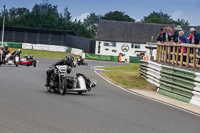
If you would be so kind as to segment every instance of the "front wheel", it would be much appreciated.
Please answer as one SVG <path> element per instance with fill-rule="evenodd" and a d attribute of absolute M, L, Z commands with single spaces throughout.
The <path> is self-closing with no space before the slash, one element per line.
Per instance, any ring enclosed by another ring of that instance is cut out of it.
<path fill-rule="evenodd" d="M 66 94 L 67 82 L 65 78 L 62 78 L 61 85 L 59 89 L 59 93 L 62 95 L 65 95 Z"/>
<path fill-rule="evenodd" d="M 79 95 L 83 94 L 81 93 L 83 92 L 78 92 Z"/>

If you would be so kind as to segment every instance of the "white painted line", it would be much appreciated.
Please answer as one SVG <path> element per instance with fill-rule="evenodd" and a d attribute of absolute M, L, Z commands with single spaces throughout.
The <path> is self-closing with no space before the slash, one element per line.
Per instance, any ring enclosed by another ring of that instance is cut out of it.
<path fill-rule="evenodd" d="M 153 101 L 155 101 L 159 103 L 165 104 L 166 105 L 180 110 L 188 113 L 196 116 L 200 117 L 200 114 L 198 114 L 194 112 L 187 110 L 177 106 L 164 102 L 156 99 L 145 96 L 138 93 L 136 93 L 127 89 L 124 88 L 115 84 L 108 80 L 98 73 L 99 72 L 94 71 L 94 72 L 109 83 L 125 91 L 135 95 L 149 99 Z"/>

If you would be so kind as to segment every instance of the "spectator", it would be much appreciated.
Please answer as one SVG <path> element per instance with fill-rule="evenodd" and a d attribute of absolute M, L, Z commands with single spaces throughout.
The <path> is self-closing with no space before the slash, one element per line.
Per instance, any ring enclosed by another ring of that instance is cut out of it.
<path fill-rule="evenodd" d="M 160 33 L 158 34 L 157 41 L 159 43 L 163 43 L 164 35 L 164 31 L 162 27 L 160 30 Z"/>
<path fill-rule="evenodd" d="M 179 31 L 179 39 L 181 42 L 182 43 L 189 43 L 189 40 L 188 40 L 186 35 L 185 35 L 183 31 Z"/>
<path fill-rule="evenodd" d="M 173 38 L 173 42 L 178 43 L 179 35 L 179 31 L 183 31 L 185 35 L 186 37 L 186 35 L 182 28 L 180 27 L 182 26 L 176 26 L 178 27 L 174 27 L 175 33 L 174 31 Z"/>
<path fill-rule="evenodd" d="M 189 40 L 188 40 L 186 35 L 185 35 L 183 31 L 179 31 L 179 37 L 180 43 L 189 43 Z M 183 61 L 186 62 L 186 56 L 183 56 Z M 183 52 L 186 53 L 187 51 L 185 47 L 184 48 Z M 179 51 L 181 52 L 181 47 L 179 47 Z"/>
<path fill-rule="evenodd" d="M 168 26 L 167 28 L 166 26 L 164 29 L 164 35 L 163 40 L 164 42 L 168 42 L 169 40 L 168 34 L 169 30 Z"/>
<path fill-rule="evenodd" d="M 190 33 L 189 39 L 190 43 L 190 44 L 194 44 L 194 38 L 192 34 Z M 190 48 L 190 53 L 193 54 L 193 48 Z"/>
<path fill-rule="evenodd" d="M 194 39 L 194 43 L 195 45 L 199 45 L 200 43 L 200 33 L 197 32 L 194 28 L 190 28 L 190 33 L 193 35 Z M 200 48 L 198 48 L 198 55 L 200 55 Z M 200 60 L 199 59 L 198 64 L 200 64 Z"/>

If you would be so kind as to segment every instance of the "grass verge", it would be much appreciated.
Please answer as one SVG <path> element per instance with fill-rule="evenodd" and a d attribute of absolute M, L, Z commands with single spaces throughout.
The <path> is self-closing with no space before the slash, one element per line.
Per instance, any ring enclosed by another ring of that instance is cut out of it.
<path fill-rule="evenodd" d="M 72 53 L 62 52 L 55 52 L 51 51 L 39 50 L 34 50 L 26 49 L 22 49 L 22 51 L 21 55 L 24 56 L 26 54 L 31 55 L 32 53 L 33 57 L 49 58 L 63 58 L 67 55 Z M 17 48 L 12 48 L 12 51 L 17 50 Z M 73 55 L 75 59 L 79 56 L 76 55 Z"/>
<path fill-rule="evenodd" d="M 99 73 L 106 78 L 116 84 L 121 86 L 125 88 L 134 89 L 141 89 L 156 90 L 155 86 L 152 85 L 145 80 L 146 79 L 141 78 L 139 72 L 140 72 L 139 63 L 132 63 L 128 65 L 116 66 L 103 67 L 103 69 L 107 70 L 109 71 L 100 71 Z"/>

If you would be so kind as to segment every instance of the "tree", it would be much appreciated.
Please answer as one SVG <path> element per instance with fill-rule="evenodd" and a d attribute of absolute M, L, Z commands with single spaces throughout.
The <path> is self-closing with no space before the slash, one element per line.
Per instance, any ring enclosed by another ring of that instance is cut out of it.
<path fill-rule="evenodd" d="M 152 13 L 149 14 L 151 15 L 145 16 L 144 17 L 141 21 L 143 23 L 152 23 L 167 24 L 174 24 L 183 26 L 187 26 L 189 25 L 188 21 L 186 21 L 183 19 L 179 19 L 176 21 L 172 19 L 170 15 L 163 13 L 162 11 L 158 12 L 153 11 Z"/>
<path fill-rule="evenodd" d="M 144 18 L 140 21 L 143 23 L 152 23 L 167 24 L 172 24 L 173 23 L 173 19 L 169 17 L 171 17 L 171 16 L 167 14 L 165 14 L 161 11 L 162 12 L 157 12 L 153 11 L 153 13 L 149 13 L 151 14 L 146 17 L 145 15 Z"/>
<path fill-rule="evenodd" d="M 89 13 L 91 14 L 86 17 L 88 18 L 85 18 L 83 23 L 87 28 L 88 29 L 89 29 L 93 39 L 95 39 L 95 37 L 97 33 L 97 31 L 99 20 L 101 16 L 99 15 L 94 14 L 96 13 Z"/>
<path fill-rule="evenodd" d="M 124 14 L 126 13 L 121 11 L 117 11 L 111 12 L 113 11 L 110 12 L 105 14 L 101 19 L 110 20 L 120 21 L 124 21 L 135 22 L 135 20 L 129 16 Z"/>
<path fill-rule="evenodd" d="M 184 26 L 189 26 L 189 25 L 188 21 L 186 21 L 183 19 L 179 19 L 176 21 L 174 21 L 174 24 Z"/>
<path fill-rule="evenodd" d="M 72 16 L 71 15 L 71 14 L 68 9 L 68 7 L 64 8 L 64 18 L 68 21 L 70 21 Z"/>

